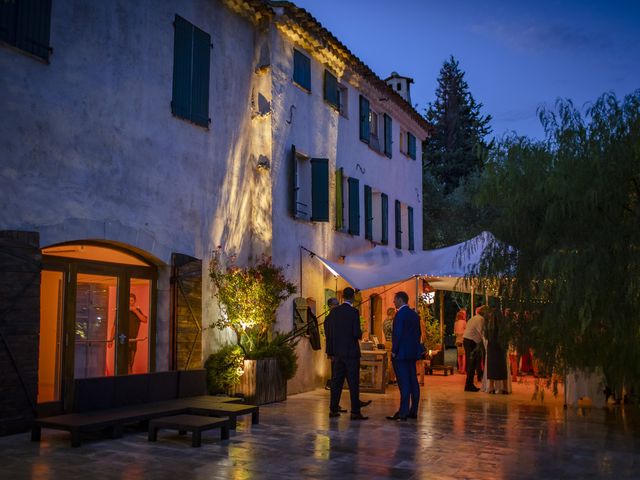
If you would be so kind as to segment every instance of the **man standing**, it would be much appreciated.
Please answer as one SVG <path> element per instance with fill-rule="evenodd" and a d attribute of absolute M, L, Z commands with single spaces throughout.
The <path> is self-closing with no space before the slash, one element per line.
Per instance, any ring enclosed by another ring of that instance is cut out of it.
<path fill-rule="evenodd" d="M 395 363 L 396 375 L 400 393 L 400 409 L 393 415 L 386 418 L 390 420 L 407 420 L 407 418 L 417 418 L 420 394 L 416 370 L 416 361 L 422 358 L 425 351 L 424 346 L 420 341 L 421 337 L 420 321 L 417 313 L 408 306 L 408 296 L 406 292 L 401 291 L 396 293 L 394 301 L 397 311 L 393 324 L 392 341 L 392 357 Z"/>
<path fill-rule="evenodd" d="M 478 392 L 480 389 L 474 385 L 473 379 L 475 372 L 479 369 L 480 361 L 480 355 L 475 349 L 482 341 L 484 329 L 484 320 L 483 315 L 487 306 L 481 306 L 476 309 L 476 313 L 469 321 L 466 326 L 463 336 L 463 344 L 465 352 L 466 370 L 466 381 L 464 390 L 470 392 Z"/>
<path fill-rule="evenodd" d="M 344 302 L 331 310 L 325 322 L 326 352 L 332 361 L 333 371 L 331 386 L 330 417 L 336 417 L 340 415 L 340 408 L 339 404 L 345 377 L 349 387 L 351 403 L 351 420 L 365 420 L 369 418 L 362 415 L 360 410 L 361 404 L 359 397 L 360 348 L 358 342 L 362 336 L 358 310 L 352 306 L 355 294 L 352 288 L 348 287 L 343 290 Z"/>

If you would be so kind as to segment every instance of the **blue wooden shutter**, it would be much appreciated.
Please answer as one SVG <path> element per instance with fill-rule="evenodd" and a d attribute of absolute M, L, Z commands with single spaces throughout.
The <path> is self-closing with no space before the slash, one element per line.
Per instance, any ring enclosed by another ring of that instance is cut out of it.
<path fill-rule="evenodd" d="M 173 114 L 180 117 L 189 119 L 191 115 L 191 80 L 193 48 L 193 25 L 181 17 L 176 15 L 174 23 L 174 54 L 173 77 L 173 92 L 171 105 Z"/>
<path fill-rule="evenodd" d="M 408 239 L 409 244 L 408 247 L 411 251 L 415 250 L 414 239 L 414 228 L 413 209 L 412 207 L 408 207 L 408 233 L 409 241 Z"/>
<path fill-rule="evenodd" d="M 291 150 L 291 154 L 289 168 L 289 180 L 290 196 L 289 207 L 290 213 L 292 217 L 297 218 L 298 216 L 298 191 L 299 189 L 297 175 L 297 163 L 298 161 L 296 153 L 296 149 L 295 145 L 292 145 Z"/>
<path fill-rule="evenodd" d="M 349 198 L 349 233 L 353 235 L 360 235 L 359 197 L 359 180 L 354 178 L 348 178 Z"/>
<path fill-rule="evenodd" d="M 359 123 L 360 139 L 368 144 L 370 140 L 370 105 L 368 99 L 367 99 L 361 95 L 359 97 L 359 117 L 360 125 Z"/>
<path fill-rule="evenodd" d="M 312 211 L 311 220 L 318 222 L 329 222 L 329 170 L 328 159 L 323 159 L 311 158 L 312 182 Z"/>
<path fill-rule="evenodd" d="M 344 226 L 344 207 L 343 184 L 343 167 L 336 170 L 336 211 L 336 230 L 342 230 Z"/>
<path fill-rule="evenodd" d="M 325 70 L 324 79 L 324 99 L 330 104 L 336 108 L 339 108 L 337 78 L 333 75 L 329 71 Z"/>
<path fill-rule="evenodd" d="M 401 205 L 400 201 L 396 200 L 395 203 L 395 245 L 397 249 L 402 249 L 402 242 L 401 209 Z"/>
<path fill-rule="evenodd" d="M 17 29 L 18 7 L 17 2 L 12 2 L 0 1 L 0 40 L 12 45 L 16 45 L 17 37 Z"/>
<path fill-rule="evenodd" d="M 366 185 L 364 187 L 364 201 L 365 223 L 365 238 L 369 240 L 373 240 L 373 223 L 372 200 L 372 190 L 370 186 Z"/>
<path fill-rule="evenodd" d="M 384 113 L 384 152 L 387 157 L 392 158 L 392 121 L 391 117 Z"/>
<path fill-rule="evenodd" d="M 381 243 L 386 245 L 388 242 L 388 196 L 382 192 L 381 197 L 381 224 L 382 228 L 381 235 Z"/>
<path fill-rule="evenodd" d="M 196 27 L 193 27 L 193 66 L 191 84 L 191 119 L 194 123 L 208 128 L 209 122 L 209 116 L 208 112 L 209 102 L 209 88 L 210 60 L 211 40 L 210 35 Z"/>
<path fill-rule="evenodd" d="M 408 132 L 407 136 L 408 150 L 408 154 L 411 158 L 415 160 L 416 158 L 416 140 L 415 136 Z"/>

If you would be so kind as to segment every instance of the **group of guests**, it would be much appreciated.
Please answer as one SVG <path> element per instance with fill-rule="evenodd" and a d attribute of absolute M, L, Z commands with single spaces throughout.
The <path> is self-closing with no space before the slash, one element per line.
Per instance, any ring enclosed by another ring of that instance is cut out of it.
<path fill-rule="evenodd" d="M 347 411 L 339 405 L 345 378 L 349 387 L 351 404 L 350 419 L 355 420 L 365 420 L 369 418 L 361 414 L 361 408 L 371 403 L 360 401 L 359 390 L 360 350 L 359 342 L 362 336 L 358 309 L 353 306 L 355 291 L 348 287 L 343 290 L 343 303 L 339 305 L 336 299 L 330 299 L 328 303 L 330 311 L 324 324 L 326 340 L 326 353 L 331 361 L 331 396 L 329 417 L 336 417 Z M 385 418 L 394 421 L 405 421 L 410 418 L 417 419 L 420 394 L 420 389 L 417 378 L 416 361 L 424 356 L 425 350 L 421 340 L 420 320 L 418 314 L 408 306 L 408 294 L 401 291 L 395 294 L 394 303 L 396 310 L 392 323 L 391 336 L 391 352 L 392 364 L 400 392 L 400 405 L 397 411 Z"/>
<path fill-rule="evenodd" d="M 481 383 L 486 372 L 486 379 L 485 390 L 489 393 L 498 393 L 505 394 L 509 393 L 506 349 L 500 337 L 500 310 L 483 305 L 476 309 L 476 313 L 467 323 L 466 318 L 466 312 L 463 308 L 457 313 L 454 328 L 458 357 L 458 371 L 466 373 L 466 380 L 464 390 L 468 392 L 477 392 L 482 390 L 474 384 L 474 376 Z"/>

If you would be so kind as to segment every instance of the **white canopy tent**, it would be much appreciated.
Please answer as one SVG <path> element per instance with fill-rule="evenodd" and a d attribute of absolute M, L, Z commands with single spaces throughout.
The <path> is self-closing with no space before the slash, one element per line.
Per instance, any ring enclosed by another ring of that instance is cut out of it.
<path fill-rule="evenodd" d="M 320 256 L 316 256 L 333 274 L 341 277 L 354 288 L 362 290 L 395 283 L 414 277 L 423 277 L 435 290 L 470 292 L 472 286 L 463 279 L 473 276 L 485 249 L 495 239 L 490 232 L 482 232 L 481 234 L 467 241 L 447 247 L 433 250 L 413 252 L 399 250 L 387 247 L 377 246 L 362 254 L 345 256 L 344 263 L 333 262 Z"/>

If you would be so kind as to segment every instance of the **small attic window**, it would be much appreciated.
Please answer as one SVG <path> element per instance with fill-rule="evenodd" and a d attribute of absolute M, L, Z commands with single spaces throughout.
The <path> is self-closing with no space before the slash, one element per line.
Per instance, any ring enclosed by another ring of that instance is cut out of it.
<path fill-rule="evenodd" d="M 397 91 L 400 91 L 401 89 L 401 83 L 397 83 L 396 87 Z"/>

